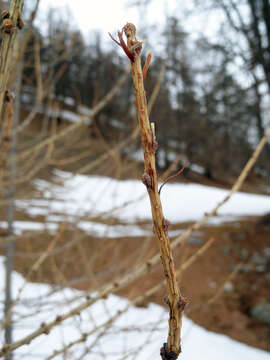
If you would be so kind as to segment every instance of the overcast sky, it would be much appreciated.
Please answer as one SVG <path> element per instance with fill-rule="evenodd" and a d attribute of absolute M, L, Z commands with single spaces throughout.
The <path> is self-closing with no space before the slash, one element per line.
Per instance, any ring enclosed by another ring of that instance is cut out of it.
<path fill-rule="evenodd" d="M 55 7 L 62 8 L 64 13 L 66 8 L 70 8 L 70 14 L 81 30 L 86 36 L 91 30 L 95 29 L 100 30 L 105 33 L 112 32 L 122 27 L 127 22 L 133 22 L 138 25 L 140 25 L 141 21 L 138 8 L 127 6 L 127 0 L 116 0 L 112 1 L 108 0 L 41 0 L 40 9 L 40 13 L 43 14 L 50 7 Z M 163 0 L 155 1 L 155 6 L 152 6 L 151 11 L 151 16 L 154 22 L 162 22 L 163 18 Z M 142 16 L 146 16 L 145 12 Z"/>
<path fill-rule="evenodd" d="M 83 33 L 87 37 L 92 30 L 100 30 L 106 40 L 108 31 L 114 33 L 128 22 L 133 22 L 139 30 L 146 22 L 150 25 L 154 25 L 161 29 L 165 23 L 166 14 L 172 14 L 178 17 L 184 24 L 187 30 L 192 33 L 196 33 L 203 32 L 209 36 L 215 34 L 217 30 L 219 21 L 217 21 L 217 17 L 213 16 L 194 16 L 192 18 L 185 16 L 186 12 L 191 5 L 192 1 L 184 2 L 180 2 L 176 0 L 152 0 L 150 5 L 145 12 L 142 8 L 127 6 L 132 1 L 124 0 L 41 0 L 40 7 L 40 17 L 45 16 L 47 10 L 52 7 L 60 8 L 64 17 L 68 13 L 67 9 L 69 9 L 70 17 L 74 23 Z"/>

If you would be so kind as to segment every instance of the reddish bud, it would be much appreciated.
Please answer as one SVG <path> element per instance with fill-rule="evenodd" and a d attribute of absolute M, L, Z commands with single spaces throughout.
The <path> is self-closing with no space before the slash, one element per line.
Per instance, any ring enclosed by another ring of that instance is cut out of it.
<path fill-rule="evenodd" d="M 148 175 L 150 174 L 144 173 L 142 176 L 142 181 L 144 185 L 148 188 L 151 188 L 152 186 L 152 180 L 150 176 Z"/>
<path fill-rule="evenodd" d="M 5 18 L 3 21 L 3 25 L 2 27 L 4 31 L 6 34 L 10 34 L 13 27 L 13 25 L 10 19 L 9 18 Z"/>

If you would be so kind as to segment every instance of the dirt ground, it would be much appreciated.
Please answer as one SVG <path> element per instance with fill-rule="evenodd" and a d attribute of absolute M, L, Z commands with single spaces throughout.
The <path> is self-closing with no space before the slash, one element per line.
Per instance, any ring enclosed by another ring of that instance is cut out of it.
<path fill-rule="evenodd" d="M 270 299 L 270 281 L 269 277 L 270 263 L 261 268 L 253 262 L 254 254 L 262 254 L 265 248 L 270 248 L 270 230 L 268 226 L 257 224 L 258 218 L 248 218 L 238 221 L 224 223 L 219 226 L 209 225 L 194 233 L 189 241 L 177 248 L 175 252 L 175 262 L 177 269 L 209 239 L 214 237 L 214 244 L 186 270 L 180 275 L 179 280 L 182 294 L 187 298 L 189 303 L 185 313 L 198 324 L 212 331 L 225 334 L 237 340 L 258 348 L 270 351 L 270 326 L 254 320 L 250 315 L 251 307 L 264 299 Z M 78 289 L 95 289 L 102 283 L 104 284 L 129 271 L 136 265 L 146 261 L 157 252 L 157 245 L 154 237 L 97 238 L 91 237 L 77 228 L 67 226 L 64 231 L 63 235 L 54 252 L 45 262 L 32 279 L 34 281 L 72 286 Z M 30 267 L 52 239 L 48 234 L 31 232 L 21 237 L 16 246 L 15 269 L 25 275 Z M 162 267 L 158 265 L 155 269 L 120 291 L 118 295 L 132 299 L 141 294 L 163 280 Z M 166 288 L 164 288 L 138 306 L 146 306 L 150 302 L 154 302 L 166 307 L 164 300 L 166 293 Z M 170 229 L 173 233 L 187 228 L 190 223 L 173 225 Z M 137 226 L 149 229 L 152 225 L 148 223 L 141 223 Z M 17 219 L 26 219 L 26 215 L 18 212 Z M 237 265 L 240 271 L 233 274 Z M 41 217 L 32 220 L 42 221 Z M 117 220 L 111 219 L 111 223 Z"/>

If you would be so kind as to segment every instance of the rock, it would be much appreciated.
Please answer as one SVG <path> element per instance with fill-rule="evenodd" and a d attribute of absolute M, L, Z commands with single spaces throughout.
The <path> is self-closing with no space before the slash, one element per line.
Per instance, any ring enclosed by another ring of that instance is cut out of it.
<path fill-rule="evenodd" d="M 225 255 L 229 254 L 229 253 L 231 249 L 229 246 L 226 246 L 222 248 L 222 253 Z"/>
<path fill-rule="evenodd" d="M 270 213 L 265 214 L 264 216 L 260 217 L 256 224 L 256 227 L 270 228 Z"/>
<path fill-rule="evenodd" d="M 248 250 L 244 248 L 243 247 L 240 251 L 240 255 L 243 260 L 246 260 L 249 254 Z"/>
<path fill-rule="evenodd" d="M 270 248 L 268 247 L 267 247 L 263 249 L 263 252 L 265 257 L 269 262 L 270 260 Z"/>
<path fill-rule="evenodd" d="M 233 240 L 238 241 L 245 240 L 246 238 L 246 234 L 243 232 L 238 232 L 233 234 L 232 233 L 231 237 Z"/>
<path fill-rule="evenodd" d="M 234 286 L 232 282 L 229 281 L 225 283 L 224 287 L 224 291 L 228 293 L 232 292 L 234 290 Z"/>
<path fill-rule="evenodd" d="M 209 283 L 209 287 L 214 288 L 214 290 L 217 286 L 217 283 L 214 281 L 210 281 Z"/>
<path fill-rule="evenodd" d="M 190 238 L 189 236 L 188 243 L 188 244 L 195 245 L 199 245 L 203 244 L 204 241 L 202 241 L 204 240 L 196 237 L 191 236 Z"/>
<path fill-rule="evenodd" d="M 261 273 L 265 272 L 266 268 L 266 265 L 257 265 L 255 269 L 257 273 L 258 272 Z"/>
<path fill-rule="evenodd" d="M 251 271 L 251 267 L 250 264 L 243 264 L 241 267 L 241 271 L 246 274 L 250 272 Z"/>
<path fill-rule="evenodd" d="M 266 257 L 262 256 L 257 252 L 254 252 L 252 256 L 250 260 L 252 260 L 250 261 L 257 265 L 266 265 L 268 263 L 268 259 Z"/>
<path fill-rule="evenodd" d="M 267 302 L 262 302 L 252 307 L 250 311 L 251 316 L 258 321 L 262 322 L 262 323 L 270 325 L 270 303 L 269 301 Z"/>

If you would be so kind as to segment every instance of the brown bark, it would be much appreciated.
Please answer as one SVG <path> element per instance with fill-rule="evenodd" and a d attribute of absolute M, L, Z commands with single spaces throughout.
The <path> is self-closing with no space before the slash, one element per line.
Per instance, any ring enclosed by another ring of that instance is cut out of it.
<path fill-rule="evenodd" d="M 147 62 L 143 70 L 142 68 L 140 54 L 143 42 L 139 42 L 136 38 L 136 29 L 133 24 L 127 23 L 124 28 L 122 32 L 118 32 L 119 40 L 117 44 L 121 46 L 130 60 L 134 88 L 135 94 L 138 117 L 138 121 L 140 126 L 142 147 L 144 155 L 144 173 L 142 177 L 142 181 L 145 185 L 147 189 L 151 205 L 154 230 L 158 240 L 161 259 L 165 277 L 167 283 L 168 295 L 166 299 L 170 311 L 168 336 L 167 341 L 161 349 L 161 358 L 164 360 L 177 359 L 181 349 L 181 338 L 182 316 L 186 301 L 181 295 L 178 285 L 168 231 L 169 222 L 164 217 L 158 189 L 158 180 L 155 159 L 155 154 L 157 147 L 154 130 L 154 123 L 150 124 L 148 114 L 147 103 L 144 86 L 144 81 L 150 62 L 150 56 L 147 57 Z M 124 41 L 122 35 L 124 30 L 127 40 L 127 45 Z"/>

